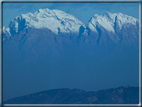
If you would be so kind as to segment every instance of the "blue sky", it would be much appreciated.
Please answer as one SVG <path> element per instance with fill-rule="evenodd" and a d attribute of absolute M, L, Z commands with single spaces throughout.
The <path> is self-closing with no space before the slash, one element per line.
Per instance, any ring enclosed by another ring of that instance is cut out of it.
<path fill-rule="evenodd" d="M 138 19 L 139 19 L 139 3 L 4 3 L 3 6 L 3 25 L 7 27 L 8 27 L 10 21 L 16 17 L 17 16 L 21 14 L 25 14 L 29 12 L 31 12 L 33 13 L 39 9 L 41 9 L 48 8 L 52 10 L 53 9 L 58 9 L 66 12 L 73 15 L 82 21 L 82 22 L 87 23 L 91 17 L 95 14 L 103 15 L 104 14 L 107 12 L 115 13 L 119 13 L 118 12 L 132 16 Z"/>

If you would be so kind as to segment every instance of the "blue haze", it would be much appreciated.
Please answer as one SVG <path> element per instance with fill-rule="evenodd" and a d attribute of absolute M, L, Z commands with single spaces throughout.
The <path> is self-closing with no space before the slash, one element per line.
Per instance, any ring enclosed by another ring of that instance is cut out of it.
<path fill-rule="evenodd" d="M 19 59 L 17 51 L 17 56 L 12 57 L 5 54 L 6 58 L 4 68 L 6 69 L 4 73 L 5 77 L 4 82 L 5 83 L 4 88 L 4 100 L 15 97 L 23 95 L 50 89 L 59 88 L 77 88 L 82 89 L 88 91 L 93 91 L 103 89 L 116 87 L 121 86 L 131 85 L 138 86 L 138 72 L 139 68 L 138 55 L 138 50 L 133 53 L 133 50 L 129 51 L 123 51 L 121 55 L 117 49 L 116 56 L 111 52 L 106 53 L 102 50 L 98 51 L 99 52 L 94 55 L 91 53 L 95 53 L 96 49 L 93 47 L 80 47 L 84 51 L 79 51 L 75 46 L 71 46 L 74 48 L 66 48 L 65 55 L 58 55 L 60 44 L 58 44 L 57 49 L 53 47 L 53 51 L 50 52 L 54 55 L 49 54 L 46 58 L 39 56 L 40 60 L 39 58 L 35 63 L 36 56 L 33 56 L 33 60 L 27 58 L 26 62 L 22 62 L 23 58 Z M 38 4 L 25 4 L 27 3 L 18 4 L 14 3 L 10 4 L 6 3 L 8 4 L 4 4 L 3 12 L 4 26 L 8 26 L 9 21 L 21 13 L 34 12 L 40 8 L 58 9 L 64 11 L 77 17 L 85 23 L 87 23 L 90 18 L 95 14 L 99 14 L 100 15 L 106 12 L 120 12 L 134 17 L 139 18 L 139 4 L 129 4 L 116 3 L 118 4 L 102 3 L 103 4 L 98 3 L 74 4 L 70 3 L 66 5 L 62 4 L 56 4 L 48 3 L 48 5 L 44 3 Z M 34 46 L 38 48 L 38 43 Z M 111 45 L 110 48 L 114 48 Z M 130 51 L 133 54 L 129 54 Z M 15 48 L 9 48 L 14 49 Z"/>

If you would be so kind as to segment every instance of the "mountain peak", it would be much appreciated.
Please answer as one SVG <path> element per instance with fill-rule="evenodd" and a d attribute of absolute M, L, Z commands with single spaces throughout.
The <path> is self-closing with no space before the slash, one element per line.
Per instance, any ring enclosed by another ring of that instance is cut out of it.
<path fill-rule="evenodd" d="M 107 12 L 103 15 L 100 15 L 96 14 L 91 18 L 88 24 L 89 28 L 93 31 L 97 31 L 96 28 L 97 27 L 102 27 L 108 31 L 114 33 L 115 33 L 115 31 L 114 27 L 117 22 L 117 26 L 118 25 L 120 30 L 121 30 L 123 25 L 128 24 L 136 25 L 136 24 L 138 21 L 138 19 L 132 17 L 121 13 L 113 13 Z"/>
<path fill-rule="evenodd" d="M 85 24 L 82 23 L 82 22 L 75 17 L 64 12 L 59 10 L 49 10 L 48 8 L 46 9 L 40 9 L 33 14 L 34 13 L 22 14 L 14 19 L 14 20 L 11 21 L 9 25 L 10 29 L 14 30 L 13 34 L 14 33 L 16 33 L 28 27 L 36 28 L 38 29 L 47 28 L 49 29 L 56 34 L 60 33 L 58 32 L 67 33 L 74 32 L 78 32 L 80 26 Z M 20 27 L 19 25 L 20 23 Z"/>

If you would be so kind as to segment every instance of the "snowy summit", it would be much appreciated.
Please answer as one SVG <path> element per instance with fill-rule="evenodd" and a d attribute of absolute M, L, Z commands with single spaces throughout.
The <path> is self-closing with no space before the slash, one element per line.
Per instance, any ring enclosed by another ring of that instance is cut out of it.
<path fill-rule="evenodd" d="M 123 25 L 128 24 L 136 25 L 136 24 L 138 21 L 138 19 L 132 17 L 127 15 L 125 15 L 121 13 L 112 13 L 114 14 L 107 12 L 107 13 L 103 15 L 99 15 L 95 14 L 90 20 L 88 24 L 88 27 L 93 31 L 97 32 L 96 28 L 97 26 L 100 27 L 100 26 L 107 30 L 107 31 L 115 33 L 115 26 L 117 22 L 117 25 L 121 31 Z"/>
<path fill-rule="evenodd" d="M 14 31 L 15 29 L 15 33 L 19 32 L 19 31 L 29 27 L 40 29 L 44 28 L 48 28 L 49 29 L 56 34 L 58 34 L 58 32 L 66 33 L 73 32 L 77 32 L 79 31 L 79 27 L 82 25 L 85 25 L 82 22 L 72 15 L 70 15 L 62 11 L 58 10 L 41 9 L 40 9 L 34 13 L 22 14 L 14 19 L 14 20 L 11 21 L 9 27 L 13 29 Z"/>

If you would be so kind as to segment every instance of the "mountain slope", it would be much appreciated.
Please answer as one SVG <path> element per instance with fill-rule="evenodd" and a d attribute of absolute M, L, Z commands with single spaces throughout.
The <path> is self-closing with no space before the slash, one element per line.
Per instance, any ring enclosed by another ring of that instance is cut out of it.
<path fill-rule="evenodd" d="M 109 89 L 97 91 L 92 91 L 88 92 L 83 90 L 77 89 L 70 89 L 66 88 L 62 89 L 56 89 L 44 91 L 32 94 L 19 97 L 10 99 L 6 101 L 4 101 L 4 104 L 138 104 L 139 102 L 139 89 L 138 87 L 128 86 L 126 87 L 121 87 Z"/>

